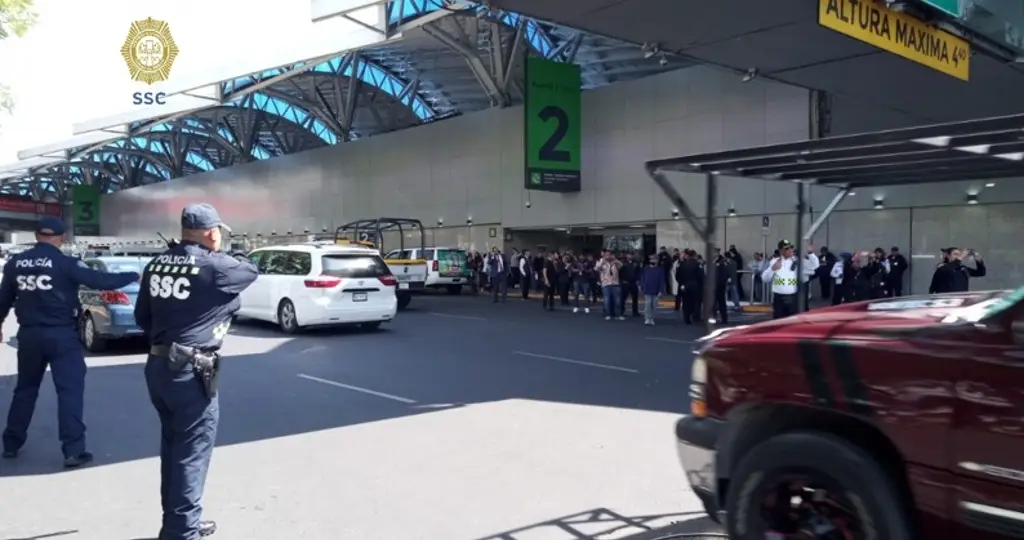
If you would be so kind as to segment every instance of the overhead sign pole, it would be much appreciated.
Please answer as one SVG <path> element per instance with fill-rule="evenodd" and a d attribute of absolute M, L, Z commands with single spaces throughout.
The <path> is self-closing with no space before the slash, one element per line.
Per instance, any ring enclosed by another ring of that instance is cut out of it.
<path fill-rule="evenodd" d="M 581 136 L 582 132 L 581 81 L 580 67 L 576 64 L 552 61 L 528 55 L 526 62 L 525 95 L 524 112 L 525 188 L 532 190 L 558 192 L 578 192 L 581 188 Z"/>

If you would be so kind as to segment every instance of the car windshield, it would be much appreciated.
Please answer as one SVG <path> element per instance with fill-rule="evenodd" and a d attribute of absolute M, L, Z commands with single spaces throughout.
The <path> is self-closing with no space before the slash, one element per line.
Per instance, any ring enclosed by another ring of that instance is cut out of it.
<path fill-rule="evenodd" d="M 387 266 L 379 256 L 367 254 L 334 254 L 322 256 L 323 275 L 347 278 L 376 278 L 390 273 Z"/>

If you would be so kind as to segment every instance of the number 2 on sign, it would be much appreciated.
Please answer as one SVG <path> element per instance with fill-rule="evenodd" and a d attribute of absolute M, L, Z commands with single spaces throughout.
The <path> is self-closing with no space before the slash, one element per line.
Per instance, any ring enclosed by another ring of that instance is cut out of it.
<path fill-rule="evenodd" d="M 555 128 L 548 140 L 542 145 L 539 151 L 539 157 L 541 161 L 558 162 L 570 162 L 572 158 L 569 151 L 563 150 L 559 150 L 558 147 L 567 134 L 569 129 L 569 119 L 566 111 L 560 107 L 551 105 L 545 107 L 539 112 L 538 117 L 546 123 L 553 119 L 556 123 Z"/>

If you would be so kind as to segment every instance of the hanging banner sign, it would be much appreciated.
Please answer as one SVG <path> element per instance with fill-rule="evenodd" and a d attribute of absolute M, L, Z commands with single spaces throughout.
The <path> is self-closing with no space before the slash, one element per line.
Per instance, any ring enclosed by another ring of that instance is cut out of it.
<path fill-rule="evenodd" d="M 100 232 L 100 192 L 97 186 L 89 185 L 74 185 L 72 189 L 73 208 L 72 227 L 75 236 L 98 236 Z"/>
<path fill-rule="evenodd" d="M 525 95 L 524 112 L 526 189 L 557 192 L 578 192 L 581 188 L 581 122 L 582 118 L 581 101 L 581 81 L 580 66 L 571 63 L 557 62 L 530 56 L 526 62 Z"/>
<path fill-rule="evenodd" d="M 969 81 L 971 51 L 969 42 L 906 14 L 888 10 L 883 3 L 869 0 L 819 0 L 818 23 L 822 26 L 964 81 Z"/>

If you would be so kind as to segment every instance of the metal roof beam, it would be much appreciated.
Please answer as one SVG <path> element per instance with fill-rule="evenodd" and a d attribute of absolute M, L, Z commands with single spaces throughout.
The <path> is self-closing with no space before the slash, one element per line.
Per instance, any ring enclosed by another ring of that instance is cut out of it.
<path fill-rule="evenodd" d="M 311 21 L 318 22 L 331 18 L 345 16 L 361 9 L 377 5 L 385 6 L 391 0 L 311 0 L 310 10 L 311 14 Z"/>
<path fill-rule="evenodd" d="M 455 37 L 442 29 L 434 22 L 423 26 L 422 29 L 429 35 L 463 57 L 472 72 L 490 99 L 493 106 L 504 102 L 505 98 L 499 87 L 475 51 Z"/>
<path fill-rule="evenodd" d="M 65 162 L 65 158 L 47 157 L 37 157 L 35 158 L 27 159 L 5 165 L 0 167 L 0 174 L 8 173 L 25 174 L 30 174 L 36 169 L 46 167 Z"/>
<path fill-rule="evenodd" d="M 400 35 L 388 35 L 385 6 L 375 4 L 349 13 L 342 18 L 334 18 L 315 24 L 303 39 L 294 40 L 261 50 L 259 54 L 248 55 L 242 59 L 237 59 L 230 65 L 205 72 L 168 87 L 167 95 L 187 94 L 202 97 L 218 103 L 226 99 L 234 99 L 296 76 L 321 63 L 354 50 L 374 46 L 390 39 L 400 39 Z M 275 69 L 282 69 L 280 73 L 255 85 L 249 85 L 237 92 L 230 89 L 230 95 L 218 96 L 224 84 L 244 77 L 267 72 Z"/>
<path fill-rule="evenodd" d="M 94 132 L 49 144 L 21 150 L 18 151 L 17 156 L 20 159 L 29 159 L 37 157 L 47 157 L 69 159 L 69 152 L 75 149 L 102 143 L 108 143 L 118 139 L 118 136 L 103 132 Z"/>

